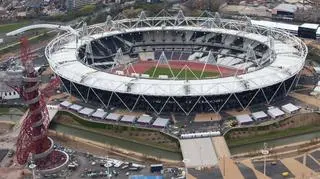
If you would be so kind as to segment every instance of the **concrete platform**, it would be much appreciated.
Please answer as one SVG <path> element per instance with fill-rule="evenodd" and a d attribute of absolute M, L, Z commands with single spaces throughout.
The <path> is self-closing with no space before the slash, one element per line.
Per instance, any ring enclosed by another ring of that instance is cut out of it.
<path fill-rule="evenodd" d="M 217 155 L 212 143 L 211 138 L 197 138 L 195 139 L 190 139 L 180 140 L 180 144 L 184 160 L 186 161 L 186 165 L 188 168 L 207 167 L 211 167 L 217 165 L 218 163 Z"/>

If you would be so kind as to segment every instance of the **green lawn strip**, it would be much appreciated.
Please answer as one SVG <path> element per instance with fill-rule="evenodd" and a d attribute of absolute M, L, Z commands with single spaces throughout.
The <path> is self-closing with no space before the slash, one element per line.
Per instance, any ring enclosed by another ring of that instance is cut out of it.
<path fill-rule="evenodd" d="M 23 107 L 0 107 L 0 115 L 20 115 L 22 114 L 18 113 L 17 114 L 12 112 L 13 111 L 18 110 L 24 113 L 27 109 Z"/>
<path fill-rule="evenodd" d="M 11 108 L 0 107 L 0 112 L 1 114 L 5 114 L 9 113 L 10 109 Z"/>
<path fill-rule="evenodd" d="M 47 33 L 42 33 L 42 34 L 31 37 L 27 40 L 29 40 L 29 44 L 32 45 L 49 39 L 50 38 L 54 37 L 54 34 L 50 33 L 51 34 Z M 13 43 L 8 45 L 1 48 L 0 49 L 0 54 L 2 54 L 10 52 L 18 49 L 20 44 L 20 42 L 15 42 Z"/>
<path fill-rule="evenodd" d="M 0 27 L 0 33 L 5 33 L 16 30 L 17 29 L 18 29 L 27 25 L 31 23 L 28 21 L 24 21 L 22 22 L 13 23 L 5 24 L 1 24 Z"/>
<path fill-rule="evenodd" d="M 284 130 L 276 131 L 272 131 L 265 134 L 261 134 L 257 135 L 252 132 L 252 136 L 248 137 L 240 137 L 236 139 L 228 139 L 228 137 L 226 137 L 226 140 L 229 147 L 234 147 L 242 145 L 250 144 L 260 142 L 288 137 L 298 135 L 300 135 L 313 132 L 318 131 L 320 130 L 320 126 L 318 125 L 306 125 L 308 126 L 304 126 L 296 128 L 292 128 Z"/>
<path fill-rule="evenodd" d="M 193 79 L 200 78 L 201 74 L 201 71 L 197 70 L 192 70 L 192 72 L 188 69 L 180 69 L 172 68 L 172 73 L 171 73 L 170 69 L 166 67 L 153 67 L 151 68 L 145 72 L 144 73 L 154 77 L 158 77 L 160 75 L 167 75 L 168 77 L 172 77 L 172 74 L 178 78 L 179 79 L 185 79 L 185 78 L 189 79 Z M 212 77 L 216 77 L 220 75 L 219 74 L 218 72 L 214 72 L 204 71 L 202 75 L 202 78 Z"/>
<path fill-rule="evenodd" d="M 175 150 L 167 147 L 170 147 L 168 146 L 164 146 L 160 144 L 155 143 L 151 144 L 153 145 L 145 143 L 145 141 L 135 140 L 131 140 L 133 139 L 128 140 L 127 136 L 122 136 L 124 137 L 118 136 L 122 134 L 115 135 L 109 134 L 102 131 L 96 130 L 97 129 L 102 129 L 106 130 L 107 129 L 111 130 L 113 128 L 120 131 L 122 130 L 125 131 L 131 129 L 133 132 L 138 130 L 140 131 L 159 132 L 157 131 L 156 131 L 144 129 L 133 127 L 124 126 L 120 126 L 116 124 L 112 125 L 112 124 L 101 123 L 93 122 L 82 119 L 79 117 L 71 113 L 64 111 L 59 111 L 57 115 L 58 116 L 59 114 L 66 115 L 70 117 L 74 120 L 80 124 L 73 124 L 65 123 L 58 121 L 54 121 L 54 122 L 67 126 L 80 129 L 82 130 L 86 130 L 91 132 L 96 133 L 107 136 L 133 142 L 140 144 L 158 148 L 164 150 L 166 150 L 172 152 L 180 152 L 180 150 Z M 169 136 L 165 136 L 165 137 L 169 137 L 170 140 L 177 140 Z M 165 134 L 159 133 L 163 136 Z"/>

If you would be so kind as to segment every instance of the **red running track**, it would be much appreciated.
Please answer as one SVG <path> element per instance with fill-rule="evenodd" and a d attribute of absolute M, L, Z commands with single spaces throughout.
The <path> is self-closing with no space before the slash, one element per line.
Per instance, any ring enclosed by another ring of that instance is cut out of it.
<path fill-rule="evenodd" d="M 198 71 L 202 71 L 202 70 L 205 66 L 204 71 L 209 72 L 215 72 L 219 73 L 219 69 L 221 72 L 223 77 L 235 75 L 237 73 L 237 69 L 220 66 L 219 67 L 219 68 L 215 65 L 209 64 L 205 65 L 205 64 L 201 62 L 187 61 L 178 61 L 170 60 L 169 63 L 170 67 L 174 69 L 181 69 L 185 66 L 188 66 L 191 70 Z M 118 67 L 115 69 L 113 69 L 113 73 L 117 70 L 124 71 L 126 75 L 127 74 L 136 73 L 142 74 L 157 65 L 157 61 L 153 60 L 154 61 L 139 61 L 131 66 L 127 67 L 127 69 L 124 68 L 126 67 Z M 243 70 L 238 70 L 238 74 L 244 73 L 243 72 Z M 167 67 L 167 65 L 159 65 L 159 67 Z"/>

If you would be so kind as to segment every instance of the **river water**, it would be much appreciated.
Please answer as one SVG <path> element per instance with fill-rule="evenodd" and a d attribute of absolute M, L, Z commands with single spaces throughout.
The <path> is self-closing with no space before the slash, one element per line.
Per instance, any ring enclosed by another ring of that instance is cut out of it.
<path fill-rule="evenodd" d="M 268 141 L 264 141 L 269 145 L 267 146 L 273 147 L 277 146 L 286 145 L 298 142 L 309 141 L 312 139 L 317 137 L 320 138 L 320 131 L 316 131 L 316 132 L 309 133 L 295 136 L 287 137 L 279 139 L 270 140 Z M 232 154 L 236 154 L 253 151 L 262 149 L 264 145 L 264 142 L 257 142 L 259 143 L 255 143 L 233 147 L 229 148 L 231 153 Z"/>
<path fill-rule="evenodd" d="M 50 129 L 52 129 L 58 132 L 90 140 L 102 143 L 104 143 L 117 147 L 130 150 L 148 155 L 163 158 L 174 160 L 182 160 L 182 157 L 180 152 L 173 152 L 160 149 L 151 146 L 140 144 L 133 142 L 116 138 L 99 134 L 88 131 L 83 130 L 67 126 L 55 123 L 51 123 L 50 125 Z"/>

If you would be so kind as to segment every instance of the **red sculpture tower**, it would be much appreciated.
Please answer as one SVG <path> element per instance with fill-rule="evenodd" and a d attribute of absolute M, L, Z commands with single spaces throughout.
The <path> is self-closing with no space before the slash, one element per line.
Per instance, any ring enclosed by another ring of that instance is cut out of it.
<path fill-rule="evenodd" d="M 29 108 L 26 116 L 21 125 L 21 129 L 18 137 L 17 144 L 17 149 L 16 154 L 18 163 L 22 165 L 27 163 L 29 161 L 33 161 L 36 165 L 39 170 L 49 171 L 53 169 L 57 168 L 67 162 L 68 156 L 63 151 L 54 150 L 54 144 L 52 139 L 47 136 L 47 129 L 49 122 L 49 117 L 48 110 L 44 98 L 39 89 L 40 79 L 38 74 L 34 69 L 27 38 L 22 38 L 20 42 L 21 44 L 21 63 L 24 68 L 21 85 L 14 88 L 19 92 L 21 96 L 25 101 Z"/>

